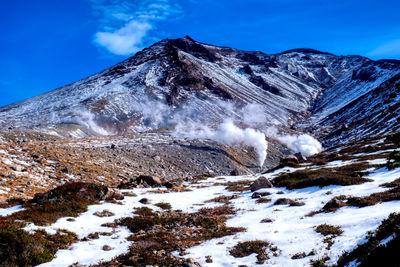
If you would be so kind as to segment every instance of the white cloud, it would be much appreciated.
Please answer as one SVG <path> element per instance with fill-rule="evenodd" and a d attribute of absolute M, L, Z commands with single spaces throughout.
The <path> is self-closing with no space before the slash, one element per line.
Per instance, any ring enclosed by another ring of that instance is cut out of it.
<path fill-rule="evenodd" d="M 377 47 L 366 55 L 374 57 L 399 57 L 400 55 L 400 40 L 394 40 L 387 42 Z"/>
<path fill-rule="evenodd" d="M 137 51 L 141 49 L 142 40 L 146 36 L 147 32 L 153 27 L 149 23 L 143 22 L 138 22 L 133 20 L 127 24 L 123 27 L 113 32 L 98 32 L 96 33 L 94 41 L 105 48 L 110 52 L 117 55 L 128 55 Z"/>
<path fill-rule="evenodd" d="M 95 34 L 94 39 L 95 44 L 99 45 L 113 54 L 120 55 L 130 55 L 138 51 L 143 48 L 146 38 L 149 37 L 150 32 L 155 29 L 158 23 L 177 17 L 182 13 L 180 6 L 171 2 L 175 0 L 143 0 L 139 1 L 117 0 L 91 0 L 94 12 L 98 19 L 100 31 Z"/>

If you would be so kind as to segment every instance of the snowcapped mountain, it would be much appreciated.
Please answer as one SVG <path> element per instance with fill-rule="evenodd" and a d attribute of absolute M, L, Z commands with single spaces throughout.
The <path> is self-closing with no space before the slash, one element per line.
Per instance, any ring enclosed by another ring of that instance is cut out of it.
<path fill-rule="evenodd" d="M 0 127 L 44 128 L 53 127 L 57 129 L 64 126 L 79 125 L 82 134 L 94 134 L 123 133 L 130 129 L 137 130 L 157 129 L 185 121 L 205 122 L 209 124 L 217 123 L 228 117 L 246 122 L 243 118 L 256 116 L 246 109 L 247 104 L 260 104 L 265 117 L 262 129 L 274 125 L 280 128 L 296 128 L 326 138 L 326 142 L 334 142 L 338 140 L 338 136 L 350 138 L 362 135 L 381 133 L 398 128 L 399 84 L 400 62 L 392 60 L 375 61 L 359 56 L 339 56 L 310 49 L 295 49 L 271 55 L 260 52 L 248 52 L 226 47 L 219 47 L 197 42 L 186 35 L 185 39 L 163 40 L 112 67 L 85 79 L 33 98 L 0 108 Z"/>

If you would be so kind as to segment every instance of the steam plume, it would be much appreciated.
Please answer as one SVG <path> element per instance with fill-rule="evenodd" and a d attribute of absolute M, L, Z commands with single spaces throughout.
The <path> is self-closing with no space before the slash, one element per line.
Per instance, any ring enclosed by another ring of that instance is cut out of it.
<path fill-rule="evenodd" d="M 189 125 L 185 125 L 179 124 L 177 125 L 173 134 L 175 136 L 181 137 L 185 137 L 191 139 L 209 139 L 229 146 L 240 145 L 250 146 L 254 148 L 258 156 L 260 166 L 262 166 L 264 162 L 267 155 L 267 142 L 264 133 L 254 129 L 250 128 L 242 129 L 235 125 L 232 120 L 226 120 L 219 125 L 215 130 L 207 126 L 193 124 Z"/>
<path fill-rule="evenodd" d="M 305 134 L 301 134 L 303 135 L 297 136 L 292 135 L 278 136 L 277 138 L 280 142 L 286 145 L 287 147 L 296 152 L 300 152 L 302 154 L 306 156 L 309 156 L 318 153 L 322 151 L 322 146 L 320 142 L 313 137 L 309 135 Z"/>

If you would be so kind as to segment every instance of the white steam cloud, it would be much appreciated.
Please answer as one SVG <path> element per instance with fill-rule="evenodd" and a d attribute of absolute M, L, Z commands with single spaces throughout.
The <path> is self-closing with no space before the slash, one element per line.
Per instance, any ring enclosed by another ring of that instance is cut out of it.
<path fill-rule="evenodd" d="M 112 131 L 109 131 L 105 129 L 96 123 L 95 118 L 95 114 L 94 114 L 87 110 L 82 108 L 83 109 L 77 109 L 72 113 L 60 115 L 61 114 L 56 114 L 55 112 L 51 113 L 51 117 L 50 121 L 62 123 L 66 123 L 77 124 L 82 126 L 90 130 L 96 134 L 99 135 L 104 136 L 114 134 Z"/>
<path fill-rule="evenodd" d="M 78 124 L 82 125 L 90 129 L 96 133 L 100 135 L 109 135 L 110 133 L 103 128 L 98 125 L 95 121 L 95 115 L 92 113 L 86 110 L 83 110 L 78 113 L 77 114 L 76 119 Z"/>
<path fill-rule="evenodd" d="M 243 121 L 246 125 L 252 126 L 256 126 L 261 127 L 265 125 L 267 121 L 267 118 L 265 112 L 265 107 L 259 104 L 251 103 L 252 104 L 248 104 L 241 110 Z"/>
<path fill-rule="evenodd" d="M 303 135 L 295 136 L 293 135 L 277 136 L 277 139 L 282 143 L 286 145 L 287 147 L 296 152 L 300 152 L 302 155 L 306 156 L 310 156 L 314 154 L 318 153 L 322 151 L 322 146 L 320 142 L 313 137 L 309 135 L 305 134 L 301 134 Z"/>
<path fill-rule="evenodd" d="M 230 146 L 241 145 L 253 147 L 257 154 L 260 166 L 262 166 L 264 162 L 267 155 L 267 142 L 264 133 L 254 129 L 250 128 L 242 129 L 235 125 L 232 120 L 228 119 L 223 122 L 215 129 L 209 127 L 204 125 L 189 124 L 189 125 L 178 124 L 175 128 L 173 135 L 179 137 L 185 137 L 191 139 L 208 139 Z"/>

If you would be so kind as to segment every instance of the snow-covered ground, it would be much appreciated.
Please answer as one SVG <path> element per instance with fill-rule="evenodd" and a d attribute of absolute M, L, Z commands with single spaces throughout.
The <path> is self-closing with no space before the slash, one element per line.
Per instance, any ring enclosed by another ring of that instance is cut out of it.
<path fill-rule="evenodd" d="M 24 210 L 21 205 L 16 205 L 18 206 L 15 206 L 7 208 L 0 208 L 0 216 L 7 216 L 12 214 L 16 212 Z"/>
<path fill-rule="evenodd" d="M 309 266 L 311 259 L 319 259 L 329 255 L 328 264 L 333 264 L 343 252 L 353 249 L 357 244 L 365 241 L 367 232 L 373 230 L 392 212 L 400 212 L 400 201 L 393 201 L 362 208 L 350 207 L 344 207 L 332 213 L 320 213 L 313 216 L 305 216 L 311 212 L 320 210 L 333 197 L 341 195 L 366 196 L 372 193 L 388 190 L 378 185 L 400 178 L 400 168 L 390 171 L 385 168 L 380 168 L 370 173 L 368 177 L 374 181 L 358 185 L 346 186 L 309 187 L 304 189 L 290 190 L 283 188 L 260 189 L 259 192 L 267 191 L 271 194 L 265 197 L 272 200 L 267 203 L 256 203 L 256 199 L 252 199 L 250 190 L 240 193 L 228 192 L 224 186 L 218 184 L 243 180 L 255 180 L 260 176 L 229 176 L 210 178 L 188 186 L 194 191 L 182 192 L 154 193 L 151 189 L 141 189 L 123 190 L 137 194 L 137 196 L 127 196 L 122 201 L 123 205 L 110 203 L 104 203 L 90 206 L 88 211 L 73 220 L 69 218 L 62 218 L 52 225 L 44 228 L 52 234 L 58 229 L 66 229 L 76 233 L 80 239 L 96 232 L 108 232 L 110 235 L 100 235 L 99 239 L 77 242 L 67 249 L 58 250 L 54 261 L 39 266 L 67 266 L 74 263 L 88 265 L 110 260 L 114 257 L 126 252 L 131 242 L 125 239 L 131 234 L 125 227 L 109 228 L 100 225 L 109 222 L 114 222 L 115 219 L 133 215 L 134 208 L 146 206 L 156 210 L 160 209 L 153 204 L 161 202 L 169 202 L 173 209 L 188 212 L 194 212 L 203 207 L 214 207 L 223 204 L 206 201 L 222 195 L 230 196 L 237 193 L 238 198 L 231 200 L 232 205 L 238 210 L 236 215 L 232 216 L 227 222 L 227 226 L 236 227 L 245 227 L 246 231 L 230 236 L 210 240 L 187 250 L 188 254 L 183 257 L 192 258 L 203 266 L 233 266 L 243 264 L 252 267 L 256 261 L 256 254 L 241 258 L 235 258 L 229 254 L 229 250 L 240 241 L 262 240 L 267 241 L 278 247 L 278 256 L 273 256 L 269 253 L 270 259 L 265 262 L 263 266 Z M 315 231 L 315 227 L 324 223 L 339 226 L 344 233 L 333 239 L 334 243 L 329 250 L 323 241 L 325 237 Z M 306 203 L 302 206 L 276 205 L 272 204 L 279 198 L 287 198 Z M 303 252 L 307 254 L 313 250 L 316 254 L 312 256 L 308 256 L 302 259 L 290 259 L 293 255 Z M 115 214 L 110 217 L 99 217 L 93 214 L 104 210 L 110 211 Z M 285 168 L 272 173 L 262 175 L 272 179 L 281 171 L 293 171 L 293 168 Z M 138 201 L 144 197 L 150 199 L 152 204 L 145 205 Z M 30 223 L 25 230 L 34 230 L 38 228 Z M 205 256 L 211 256 L 213 263 L 207 263 Z M 11 208 L 0 212 L 3 215 L 13 211 Z M 102 250 L 104 245 L 109 245 L 112 249 L 107 251 Z M 260 221 L 267 218 L 272 220 L 268 223 L 261 223 Z M 333 166 L 340 166 L 340 162 L 334 162 Z"/>

